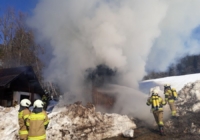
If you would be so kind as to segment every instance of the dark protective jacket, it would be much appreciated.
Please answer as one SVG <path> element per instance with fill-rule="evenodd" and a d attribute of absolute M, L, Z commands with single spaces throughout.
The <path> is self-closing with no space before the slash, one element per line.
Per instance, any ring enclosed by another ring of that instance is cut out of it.
<path fill-rule="evenodd" d="M 49 104 L 50 99 L 51 101 L 51 96 L 50 98 L 49 94 L 45 94 L 42 96 L 42 100 L 44 104 L 44 108 L 43 106 L 44 110 L 46 110 Z"/>

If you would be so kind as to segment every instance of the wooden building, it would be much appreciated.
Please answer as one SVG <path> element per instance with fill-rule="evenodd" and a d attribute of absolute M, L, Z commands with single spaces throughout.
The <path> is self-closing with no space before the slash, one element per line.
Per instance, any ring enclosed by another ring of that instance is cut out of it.
<path fill-rule="evenodd" d="M 108 110 L 112 109 L 116 101 L 116 94 L 118 94 L 109 89 L 106 89 L 106 90 L 102 87 L 93 87 L 92 90 L 92 101 L 95 106 L 100 106 Z"/>
<path fill-rule="evenodd" d="M 21 100 L 25 98 L 29 99 L 33 102 L 36 99 L 41 98 L 44 93 L 44 92 L 33 70 L 31 66 L 23 66 L 25 67 L 8 68 L 4 69 L 0 69 L 0 105 L 6 107 L 13 106 L 14 102 L 20 103 Z"/>

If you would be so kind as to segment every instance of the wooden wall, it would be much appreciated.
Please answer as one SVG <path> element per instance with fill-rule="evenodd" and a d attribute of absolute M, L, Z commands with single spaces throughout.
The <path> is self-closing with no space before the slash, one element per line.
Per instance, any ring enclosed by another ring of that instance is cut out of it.
<path fill-rule="evenodd" d="M 116 100 L 114 96 L 115 95 L 111 95 L 108 93 L 103 93 L 97 90 L 97 88 L 93 88 L 92 91 L 92 99 L 95 106 L 99 105 L 107 109 L 111 109 L 114 105 Z"/>

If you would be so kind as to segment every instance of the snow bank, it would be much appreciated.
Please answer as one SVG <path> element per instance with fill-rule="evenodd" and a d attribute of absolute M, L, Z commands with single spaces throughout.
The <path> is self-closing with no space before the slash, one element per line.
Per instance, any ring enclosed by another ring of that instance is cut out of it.
<path fill-rule="evenodd" d="M 98 140 L 102 140 L 100 139 L 116 136 L 123 133 L 125 130 L 137 128 L 136 127 L 135 123 L 130 120 L 127 116 L 123 116 L 116 114 L 102 114 L 99 112 L 95 112 L 95 107 L 91 104 L 89 104 L 85 107 L 80 104 L 74 104 L 62 107 L 56 106 L 53 113 L 48 114 L 50 119 L 50 123 L 47 129 L 47 140 L 57 140 L 68 139 L 73 140 L 77 139 Z M 18 123 L 18 112 L 19 106 L 9 108 L 5 108 L 0 106 L 0 120 L 1 124 L 0 127 L 0 132 L 1 140 L 18 140 L 18 132 L 19 128 Z"/>
<path fill-rule="evenodd" d="M 135 123 L 130 120 L 127 116 L 123 116 L 116 114 L 102 114 L 99 112 L 95 112 L 95 107 L 91 104 L 89 104 L 85 107 L 80 104 L 75 104 L 67 106 L 58 112 L 54 112 L 49 115 L 50 119 L 51 119 L 50 124 L 49 124 L 47 133 L 48 139 L 57 139 L 55 140 L 68 139 L 75 140 L 79 139 L 96 140 L 100 140 L 106 138 L 112 137 L 121 134 L 128 129 L 132 129 L 136 128 L 136 127 Z"/>
<path fill-rule="evenodd" d="M 188 134 L 192 134 L 199 135 L 200 133 L 200 124 L 199 120 L 200 114 L 200 82 L 198 79 L 197 81 L 192 83 L 192 82 L 185 84 L 185 86 L 179 91 L 178 96 L 178 101 L 176 101 L 178 117 L 178 119 L 173 120 L 173 119 L 166 122 L 166 126 L 171 132 L 176 133 L 180 135 Z"/>
<path fill-rule="evenodd" d="M 19 106 L 14 107 L 6 108 L 0 106 L 0 123 L 1 121 L 0 130 L 1 130 L 0 133 L 1 140 L 16 140 L 18 136 L 18 128 L 19 130 L 18 121 L 18 112 Z"/>
<path fill-rule="evenodd" d="M 188 75 L 174 76 L 161 78 L 148 80 L 143 81 L 140 83 L 140 87 L 141 91 L 145 92 L 143 93 L 148 93 L 150 88 L 157 86 L 160 86 L 162 90 L 165 83 L 166 84 L 171 84 L 174 89 L 175 87 L 177 91 L 180 91 L 186 84 L 190 83 L 190 84 L 200 79 L 200 74 L 190 74 Z"/>
<path fill-rule="evenodd" d="M 198 79 L 197 81 L 193 83 L 189 83 L 185 85 L 179 93 L 179 96 L 177 104 L 179 107 L 179 112 L 183 112 L 180 110 L 191 111 L 200 111 L 200 82 Z"/>

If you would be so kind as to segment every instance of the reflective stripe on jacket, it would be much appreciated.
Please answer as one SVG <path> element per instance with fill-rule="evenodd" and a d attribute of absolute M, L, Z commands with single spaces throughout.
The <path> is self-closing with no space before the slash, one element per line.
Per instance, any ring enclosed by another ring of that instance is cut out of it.
<path fill-rule="evenodd" d="M 29 109 L 25 109 L 23 110 L 18 113 L 18 116 L 19 128 L 20 126 L 19 131 L 19 135 L 23 135 L 28 134 L 27 127 L 25 122 L 28 117 L 30 114 L 30 113 Z"/>
<path fill-rule="evenodd" d="M 28 140 L 42 140 L 46 139 L 46 135 L 41 135 L 43 136 L 38 136 L 30 137 L 29 135 Z"/>
<path fill-rule="evenodd" d="M 46 137 L 45 126 L 48 125 L 49 121 L 48 117 L 45 111 L 43 111 L 39 113 L 34 113 L 32 112 L 28 118 L 26 123 L 27 125 L 28 127 L 29 125 L 29 134 L 28 139 L 30 140 L 41 139 L 45 139 Z"/>

